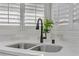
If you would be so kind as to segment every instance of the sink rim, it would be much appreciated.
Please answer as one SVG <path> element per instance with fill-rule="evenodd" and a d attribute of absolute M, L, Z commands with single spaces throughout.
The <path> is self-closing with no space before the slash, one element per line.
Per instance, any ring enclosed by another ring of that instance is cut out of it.
<path fill-rule="evenodd" d="M 63 46 L 59 44 L 55 44 L 43 43 L 37 43 L 25 42 L 17 42 L 19 43 L 14 43 L 6 45 L 6 47 L 11 46 L 9 45 L 21 44 L 21 43 L 26 44 L 32 44 L 36 45 L 26 49 L 21 49 L 22 50 L 28 50 L 41 53 L 41 52 L 46 53 L 51 53 L 49 52 L 41 51 L 31 50 L 39 46 L 47 45 L 52 46 L 58 46 L 62 47 L 60 51 L 57 52 L 60 52 L 62 50 Z M 11 48 L 16 49 L 18 48 L 8 47 Z M 56 52 L 51 52 L 54 53 L 58 53 Z M 19 49 L 19 50 L 20 50 L 20 49 Z"/>

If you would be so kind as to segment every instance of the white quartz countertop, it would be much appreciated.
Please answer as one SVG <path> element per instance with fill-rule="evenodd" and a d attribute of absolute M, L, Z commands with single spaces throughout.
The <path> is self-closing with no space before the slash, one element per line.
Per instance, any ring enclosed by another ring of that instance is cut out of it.
<path fill-rule="evenodd" d="M 60 41 L 59 43 L 56 43 L 56 45 L 60 45 L 64 48 L 60 49 L 62 50 L 58 52 L 54 52 L 50 53 L 46 52 L 35 51 L 28 49 L 20 49 L 8 47 L 6 46 L 9 45 L 19 43 L 28 43 L 39 44 L 37 45 L 41 44 L 37 41 L 33 41 L 35 40 L 31 41 L 33 40 L 10 40 L 6 41 L 0 42 L 0 52 L 6 53 L 14 55 L 23 55 L 24 56 L 25 55 L 32 56 L 36 55 L 34 56 L 44 56 L 42 55 L 47 56 L 78 56 L 79 54 L 79 45 L 77 44 L 72 44 L 69 42 L 65 42 L 61 41 L 63 42 Z M 46 44 L 48 43 L 44 43 L 42 44 Z M 48 44 L 50 44 L 49 42 Z M 54 45 L 53 43 L 52 45 Z"/>

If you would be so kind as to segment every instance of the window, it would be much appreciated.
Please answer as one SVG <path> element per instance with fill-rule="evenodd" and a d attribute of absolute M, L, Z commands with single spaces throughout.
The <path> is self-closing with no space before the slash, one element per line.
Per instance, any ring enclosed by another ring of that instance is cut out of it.
<path fill-rule="evenodd" d="M 20 4 L 12 3 L 10 3 L 9 6 L 9 24 L 12 25 L 10 24 L 15 25 L 20 25 Z"/>
<path fill-rule="evenodd" d="M 74 10 L 73 15 L 73 22 L 74 24 L 78 24 L 79 22 L 79 3 L 74 3 L 73 5 L 74 9 L 73 7 Z"/>
<path fill-rule="evenodd" d="M 66 4 L 63 3 L 58 6 L 59 7 L 58 11 L 59 9 L 59 15 L 58 13 L 59 18 L 58 23 L 60 25 L 68 25 L 69 24 L 70 16 L 70 4 L 64 3 Z"/>
<path fill-rule="evenodd" d="M 53 7 L 54 11 L 52 12 L 54 12 L 54 16 L 56 20 L 56 23 L 59 25 L 68 25 L 69 24 L 70 16 L 70 7 L 71 5 L 67 3 L 63 3 L 59 4 L 55 4 Z"/>
<path fill-rule="evenodd" d="M 25 22 L 24 20 L 25 26 L 35 26 L 35 24 L 38 18 L 40 18 L 44 19 L 44 4 L 40 3 L 29 3 L 25 4 Z"/>
<path fill-rule="evenodd" d="M 0 3 L 0 25 L 4 25 L 8 24 L 8 3 L 3 4 L 5 3 Z"/>
<path fill-rule="evenodd" d="M 0 25 L 20 25 L 20 4 L 16 3 L 0 3 Z"/>
<path fill-rule="evenodd" d="M 73 22 L 72 24 L 73 20 L 73 12 L 74 14 L 73 7 L 74 9 L 73 4 L 74 3 L 60 3 L 62 4 L 58 3 L 56 3 L 52 5 L 52 8 L 53 12 L 52 10 L 53 17 L 55 20 L 55 28 L 58 30 L 71 30 L 72 28 Z M 54 13 L 54 14 L 53 15 L 53 13 Z"/>
<path fill-rule="evenodd" d="M 13 26 L 11 25 L 16 26 L 21 25 L 20 22 L 21 21 L 20 18 L 20 12 L 21 14 L 20 9 L 20 3 L 0 3 L 0 25 L 9 25 Z M 36 22 L 38 18 L 40 18 L 44 19 L 44 4 L 42 3 L 27 3 L 23 4 L 25 5 L 25 10 L 24 23 L 25 25 L 23 26 L 31 26 L 35 25 Z M 22 11 L 22 10 L 21 9 L 21 11 Z"/>

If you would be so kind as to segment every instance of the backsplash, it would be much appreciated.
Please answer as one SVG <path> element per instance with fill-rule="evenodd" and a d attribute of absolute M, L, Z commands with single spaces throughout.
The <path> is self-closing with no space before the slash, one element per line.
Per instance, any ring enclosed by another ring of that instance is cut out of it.
<path fill-rule="evenodd" d="M 22 39 L 22 40 L 25 39 L 25 40 L 30 40 L 31 38 L 32 40 L 38 40 L 39 41 L 40 40 L 40 30 L 36 30 L 35 27 L 25 27 L 24 31 L 21 31 L 19 30 L 19 27 L 2 27 L 0 28 L 0 41 L 4 41 L 4 40 L 7 41 L 7 40 L 19 40 L 19 39 Z M 59 30 L 59 31 L 52 31 L 54 33 L 50 35 L 55 38 L 55 41 L 57 39 L 61 41 L 72 42 L 74 43 L 79 41 L 79 31 L 78 30 L 72 30 L 70 31 L 71 30 L 61 31 Z M 50 41 L 47 39 L 47 41 Z M 51 40 L 51 38 L 50 39 Z M 4 29 L 3 28 L 4 28 Z M 3 29 L 3 30 L 2 30 Z M 55 35 L 55 36 L 54 36 Z M 53 39 L 53 38 L 52 39 Z"/>

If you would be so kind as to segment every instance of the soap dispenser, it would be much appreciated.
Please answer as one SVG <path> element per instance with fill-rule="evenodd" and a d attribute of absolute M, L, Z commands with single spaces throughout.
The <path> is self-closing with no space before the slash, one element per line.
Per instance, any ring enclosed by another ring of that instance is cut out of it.
<path fill-rule="evenodd" d="M 53 38 L 52 43 L 53 44 L 55 44 L 55 40 Z"/>

